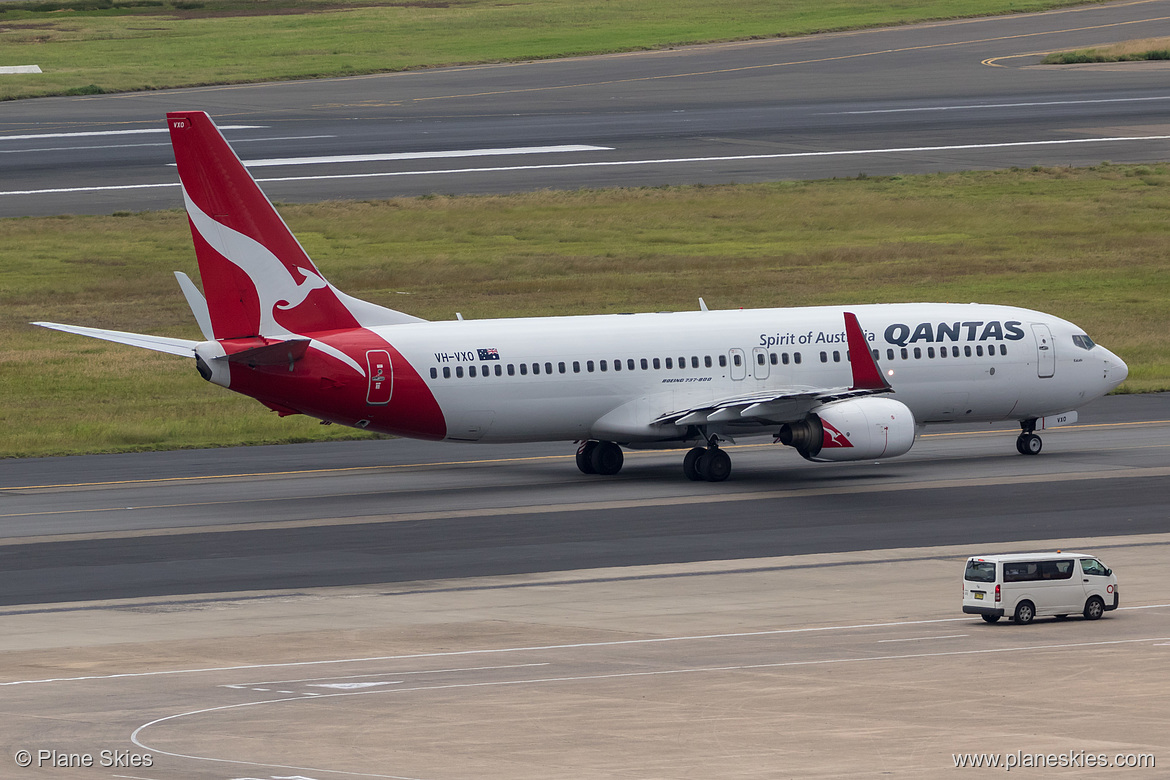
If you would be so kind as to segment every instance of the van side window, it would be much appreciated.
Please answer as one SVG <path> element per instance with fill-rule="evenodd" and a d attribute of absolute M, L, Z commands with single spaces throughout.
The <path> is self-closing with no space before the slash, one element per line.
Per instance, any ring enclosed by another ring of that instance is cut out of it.
<path fill-rule="evenodd" d="M 1081 567 L 1084 574 L 1098 576 L 1108 576 L 1106 573 L 1106 567 L 1099 561 L 1095 559 L 1080 559 Z"/>
<path fill-rule="evenodd" d="M 995 582 L 996 576 L 996 566 L 994 562 L 970 560 L 967 563 L 964 579 L 968 581 L 988 583 Z"/>
<path fill-rule="evenodd" d="M 1040 580 L 1062 580 L 1072 578 L 1074 560 L 1061 560 L 1059 561 L 1043 561 L 1039 563 Z"/>
<path fill-rule="evenodd" d="M 1003 564 L 1004 569 L 1003 582 L 1015 582 L 1034 581 L 1040 579 L 1038 565 L 1034 562 L 1016 562 L 1006 563 Z"/>

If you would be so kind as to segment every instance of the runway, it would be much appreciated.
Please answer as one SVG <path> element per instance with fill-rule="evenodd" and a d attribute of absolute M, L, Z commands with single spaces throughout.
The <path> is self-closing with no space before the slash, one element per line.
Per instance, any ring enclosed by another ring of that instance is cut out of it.
<path fill-rule="evenodd" d="M 946 22 L 798 38 L 751 41 L 588 58 L 441 69 L 340 79 L 20 101 L 6 104 L 0 137 L 0 216 L 97 213 L 181 206 L 163 116 L 167 110 L 204 109 L 213 115 L 245 161 L 266 163 L 252 171 L 276 201 L 382 198 L 433 193 L 474 193 L 878 175 L 1024 166 L 1156 161 L 1170 158 L 1170 93 L 1165 65 L 1037 67 L 1042 53 L 1135 38 L 1170 35 L 1170 0 L 1140 0 L 1036 14 Z"/>
<path fill-rule="evenodd" d="M 448 579 L 920 546 L 1164 532 L 1170 512 L 1170 395 L 1105 397 L 1086 408 L 1077 426 L 1045 432 L 1046 450 L 1034 459 L 1016 454 L 1013 427 L 945 428 L 922 437 L 907 456 L 877 463 L 809 464 L 779 445 L 753 443 L 731 448 L 734 475 L 727 483 L 691 483 L 681 475 L 681 452 L 632 452 L 618 478 L 585 477 L 575 470 L 571 443 L 509 446 L 442 444 L 395 440 L 211 451 L 12 461 L 6 464 L 0 494 L 0 604 L 11 605 Z"/>

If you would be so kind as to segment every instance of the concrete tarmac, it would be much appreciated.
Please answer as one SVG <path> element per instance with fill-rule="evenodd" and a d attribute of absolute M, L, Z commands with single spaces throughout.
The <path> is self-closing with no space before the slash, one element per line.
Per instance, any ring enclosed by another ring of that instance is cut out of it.
<path fill-rule="evenodd" d="M 1170 580 L 1164 574 L 1170 534 L 879 550 L 286 591 L 168 600 L 96 602 L 0 613 L 0 776 L 18 778 L 114 778 L 203 780 L 352 777 L 430 779 L 936 777 L 953 770 L 961 754 L 1069 756 L 1068 760 L 1170 762 Z M 990 624 L 960 613 L 961 564 L 968 554 L 1052 548 L 1059 544 L 1097 553 L 1119 574 L 1122 607 L 1099 621 L 1039 619 L 1031 625 Z M 50 756 L 137 757 L 149 767 L 18 768 L 12 763 L 22 749 Z M 1020 770 L 1027 777 L 1103 777 L 1118 770 Z M 1130 769 L 1135 777 L 1160 777 L 1158 769 Z"/>

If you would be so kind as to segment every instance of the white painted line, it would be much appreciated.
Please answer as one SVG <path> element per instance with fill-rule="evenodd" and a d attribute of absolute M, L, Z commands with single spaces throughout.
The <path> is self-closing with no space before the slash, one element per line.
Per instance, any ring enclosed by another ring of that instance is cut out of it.
<path fill-rule="evenodd" d="M 880 148 L 870 149 L 703 157 L 602 161 L 553 164 L 540 164 L 494 167 L 358 173 L 287 177 L 257 178 L 258 183 L 311 181 L 481 173 L 493 173 L 584 168 L 731 162 L 758 160 L 919 153 L 1084 144 L 1094 144 L 1169 140 L 1170 135 L 1071 139 L 913 147 Z M 179 186 L 175 184 L 162 184 L 119 185 L 31 190 L 1 191 L 0 196 L 92 192 Z"/>
<path fill-rule="evenodd" d="M 39 74 L 43 72 L 38 65 L 28 65 L 24 66 L 0 66 L 0 74 Z"/>
<path fill-rule="evenodd" d="M 108 149 L 141 148 L 146 147 L 170 147 L 171 143 L 167 140 L 153 143 L 118 144 L 32 148 L 12 149 L 0 149 L 0 154 L 17 154 L 68 151 L 86 151 Z M 245 143 L 316 139 L 336 138 L 332 135 L 314 135 L 277 138 L 236 139 L 231 142 L 233 146 Z"/>
<path fill-rule="evenodd" d="M 737 638 L 759 637 L 917 625 L 927 625 L 974 620 L 973 615 L 953 618 L 784 629 L 734 633 L 664 637 L 555 645 L 528 646 L 355 658 L 217 667 L 57 678 L 3 682 L 0 687 L 29 684 L 107 680 L 273 668 L 284 668 L 426 658 L 432 658 L 589 648 L 663 644 L 673 642 L 700 641 Z M 1116 611 L 1170 607 L 1170 604 L 1121 607 Z"/>
<path fill-rule="evenodd" d="M 970 635 L 944 635 L 942 636 L 931 636 L 910 638 L 898 639 L 892 639 L 878 640 L 878 643 L 907 642 L 945 639 L 962 638 Z"/>
<path fill-rule="evenodd" d="M 561 145 L 507 148 L 492 148 L 446 151 L 349 155 L 327 156 L 295 158 L 277 158 L 243 161 L 247 168 L 361 162 L 397 161 L 428 159 L 446 159 L 471 157 L 517 155 L 595 151 L 613 151 L 612 147 L 581 145 Z"/>
<path fill-rule="evenodd" d="M 400 671 L 355 675 L 321 677 L 270 681 L 260 681 L 243 685 L 222 685 L 218 687 L 237 688 L 244 688 L 250 685 L 268 685 L 316 682 L 324 680 L 344 680 L 371 677 L 421 675 L 475 671 L 488 671 L 549 666 L 549 662 L 539 663 L 453 668 L 443 669 L 408 671 Z"/>
<path fill-rule="evenodd" d="M 1042 102 L 1026 102 L 1014 103 L 958 105 L 889 109 L 834 112 L 827 112 L 817 115 L 856 115 L 961 110 L 971 110 L 997 108 L 1037 107 L 1051 106 L 1134 102 L 1161 101 L 1170 100 L 1170 96 L 1153 96 L 1149 97 L 1103 99 L 1050 101 Z"/>
<path fill-rule="evenodd" d="M 169 128 L 143 128 L 137 129 L 75 132 L 16 135 L 0 135 L 0 140 L 30 140 L 46 138 L 65 138 L 126 135 L 169 133 Z M 218 127 L 221 131 L 226 130 L 261 129 L 268 127 L 260 125 L 226 125 Z"/>
<path fill-rule="evenodd" d="M 905 660 L 940 657 L 1108 646 L 1146 642 L 1162 642 L 1170 637 L 1151 638 L 983 649 L 929 653 L 843 658 L 713 667 L 690 668 L 518 680 L 450 684 L 404 688 L 324 694 L 319 699 L 353 696 L 361 696 L 461 689 L 579 682 L 661 676 L 680 674 L 695 674 L 789 667 Z M 393 775 L 379 775 L 241 761 L 170 752 L 149 745 L 139 740 L 142 732 L 156 725 L 189 717 L 267 704 L 307 701 L 305 696 L 290 698 L 232 704 L 181 713 L 156 719 L 140 726 L 131 733 L 130 738 L 135 745 L 153 753 L 174 757 L 218 763 L 267 767 L 300 771 L 406 780 Z M 600 644 L 626 644 L 625 642 Z"/>
<path fill-rule="evenodd" d="M 357 690 L 389 685 L 402 684 L 406 681 L 400 680 L 395 681 L 365 682 L 331 683 L 317 683 L 311 684 L 307 687 L 316 687 L 341 690 Z M 285 693 L 292 694 L 292 691 L 279 691 L 279 693 Z"/>

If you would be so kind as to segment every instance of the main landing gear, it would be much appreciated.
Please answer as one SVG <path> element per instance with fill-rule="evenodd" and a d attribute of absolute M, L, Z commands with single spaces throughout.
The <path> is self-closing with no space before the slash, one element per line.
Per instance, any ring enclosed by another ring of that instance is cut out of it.
<path fill-rule="evenodd" d="M 624 462 L 624 456 L 619 445 L 613 442 L 589 440 L 580 444 L 576 456 L 576 465 L 583 474 L 614 475 L 620 471 Z"/>
<path fill-rule="evenodd" d="M 1034 433 L 1037 420 L 1034 418 L 1021 421 L 1022 432 L 1016 442 L 1016 448 L 1019 453 L 1023 455 L 1036 455 L 1040 453 L 1043 445 L 1040 437 Z"/>
<path fill-rule="evenodd" d="M 701 481 L 720 482 L 725 480 L 729 477 L 731 470 L 731 460 L 725 451 L 719 449 L 717 437 L 712 437 L 708 447 L 695 447 L 688 451 L 683 461 L 683 471 L 686 477 L 693 481 Z"/>

